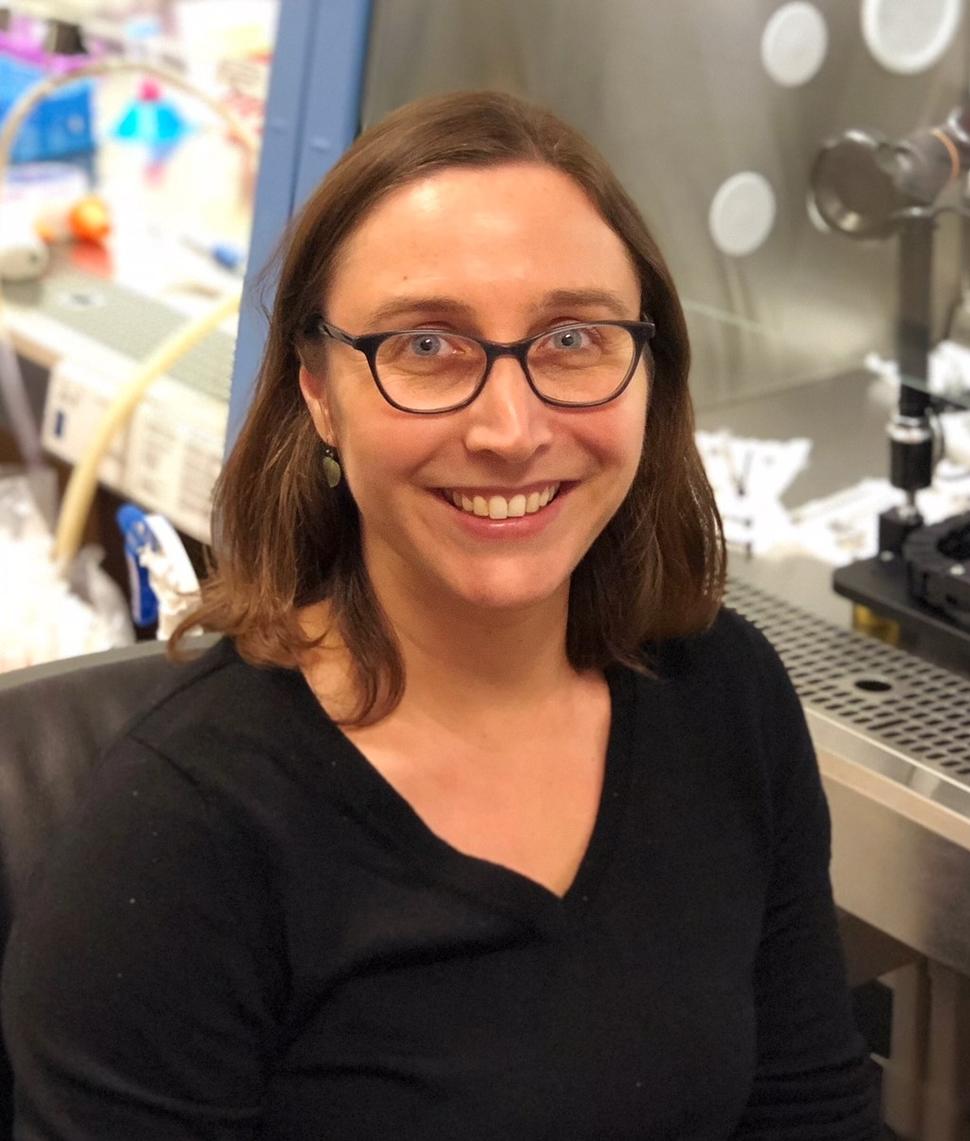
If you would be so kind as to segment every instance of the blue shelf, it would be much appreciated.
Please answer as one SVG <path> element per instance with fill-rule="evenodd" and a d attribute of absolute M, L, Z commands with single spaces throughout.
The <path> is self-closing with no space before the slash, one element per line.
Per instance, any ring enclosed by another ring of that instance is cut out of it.
<path fill-rule="evenodd" d="M 267 105 L 247 275 L 245 280 L 231 387 L 227 451 L 235 441 L 249 405 L 266 336 L 266 324 L 261 307 L 269 308 L 273 279 L 264 282 L 262 296 L 257 288 L 257 277 L 270 260 L 289 218 L 356 136 L 359 126 L 364 70 L 371 17 L 371 0 L 282 0 Z"/>

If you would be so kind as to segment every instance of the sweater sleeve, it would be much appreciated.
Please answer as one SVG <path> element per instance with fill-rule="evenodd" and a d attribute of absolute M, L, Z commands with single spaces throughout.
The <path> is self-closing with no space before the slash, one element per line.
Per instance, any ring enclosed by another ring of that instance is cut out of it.
<path fill-rule="evenodd" d="M 3 1027 L 15 1076 L 16 1141 L 239 1141 L 256 1135 L 281 989 L 278 963 L 283 961 L 263 902 L 267 897 L 256 855 L 188 777 L 154 751 L 128 738 L 106 759 L 93 794 L 58 840 L 12 934 L 3 970 Z"/>
<path fill-rule="evenodd" d="M 881 1136 L 874 1065 L 853 1022 L 829 877 L 830 819 L 814 751 L 799 700 L 776 654 L 759 638 L 760 678 L 765 759 L 771 791 L 773 859 L 767 891 L 763 931 L 754 969 L 757 1027 L 757 1068 L 752 1092 L 734 1137 L 738 1141 L 867 1141 Z"/>

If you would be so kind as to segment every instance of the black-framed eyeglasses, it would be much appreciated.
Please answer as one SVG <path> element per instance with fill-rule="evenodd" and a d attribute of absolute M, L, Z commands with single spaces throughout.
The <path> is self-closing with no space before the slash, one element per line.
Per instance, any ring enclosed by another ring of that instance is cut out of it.
<path fill-rule="evenodd" d="M 615 400 L 629 385 L 647 344 L 655 333 L 655 324 L 650 320 L 570 323 L 515 342 L 501 343 L 433 328 L 393 331 L 354 336 L 320 318 L 316 324 L 317 331 L 364 354 L 374 380 L 384 399 L 398 410 L 418 414 L 453 412 L 468 406 L 483 390 L 495 360 L 507 355 L 517 359 L 534 394 L 548 405 L 572 408 L 592 408 Z"/>

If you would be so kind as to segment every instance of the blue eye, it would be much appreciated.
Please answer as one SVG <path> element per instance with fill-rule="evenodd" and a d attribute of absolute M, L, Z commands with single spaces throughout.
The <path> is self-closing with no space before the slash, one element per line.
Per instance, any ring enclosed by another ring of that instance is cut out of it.
<path fill-rule="evenodd" d="M 549 346 L 556 351 L 574 351 L 588 348 L 590 343 L 589 329 L 573 327 L 551 333 L 548 339 Z"/>
<path fill-rule="evenodd" d="M 436 355 L 444 349 L 444 342 L 442 337 L 431 333 L 424 333 L 411 337 L 409 343 L 409 349 L 418 356 L 431 357 Z"/>

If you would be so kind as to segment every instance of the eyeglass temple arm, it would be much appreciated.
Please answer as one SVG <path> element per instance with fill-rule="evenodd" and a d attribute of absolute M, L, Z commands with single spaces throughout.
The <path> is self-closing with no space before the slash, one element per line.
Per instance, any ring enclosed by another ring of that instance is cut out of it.
<path fill-rule="evenodd" d="M 354 348 L 358 348 L 358 342 L 361 338 L 354 337 L 346 333 L 342 330 L 330 324 L 321 317 L 316 320 L 315 327 L 317 331 L 323 335 Z"/>

